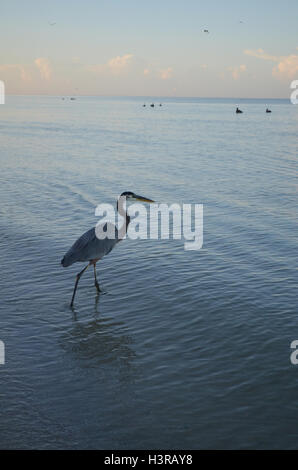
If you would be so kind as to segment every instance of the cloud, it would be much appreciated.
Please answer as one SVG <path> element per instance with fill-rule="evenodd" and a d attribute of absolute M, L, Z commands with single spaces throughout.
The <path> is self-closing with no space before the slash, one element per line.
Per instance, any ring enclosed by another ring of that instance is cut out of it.
<path fill-rule="evenodd" d="M 50 80 L 52 72 L 51 69 L 48 59 L 44 58 L 36 58 L 34 62 L 37 67 L 39 70 L 42 78 L 47 81 Z"/>
<path fill-rule="evenodd" d="M 117 75 L 121 73 L 122 73 L 122 71 L 126 69 L 131 62 L 133 55 L 131 54 L 124 54 L 126 55 L 113 57 L 105 64 L 96 64 L 88 67 L 88 70 L 99 74 L 108 72 Z"/>
<path fill-rule="evenodd" d="M 293 79 L 298 77 L 298 55 L 291 55 L 286 57 L 282 58 L 276 67 L 274 67 L 272 72 L 275 77 L 279 78 L 283 78 L 284 76 L 288 78 Z"/>
<path fill-rule="evenodd" d="M 246 65 L 242 65 L 238 66 L 230 67 L 228 69 L 232 74 L 232 76 L 235 81 L 239 79 L 242 73 L 246 72 L 247 70 L 247 69 Z"/>
<path fill-rule="evenodd" d="M 246 50 L 245 49 L 244 54 L 254 57 L 269 61 L 273 61 L 274 62 L 278 60 L 278 57 L 267 54 L 263 49 L 260 49 L 256 50 Z"/>
<path fill-rule="evenodd" d="M 166 68 L 168 69 L 164 69 L 160 71 L 160 78 L 163 80 L 167 80 L 171 78 L 172 78 L 173 73 L 173 69 L 170 67 Z"/>
<path fill-rule="evenodd" d="M 133 57 L 133 55 L 131 54 L 125 54 L 127 55 L 119 56 L 118 56 L 109 60 L 107 64 L 107 67 L 114 71 L 118 71 L 126 67 L 130 62 Z"/>
<path fill-rule="evenodd" d="M 19 72 L 21 80 L 24 81 L 29 81 L 31 80 L 31 76 L 29 72 L 27 71 L 23 65 L 17 64 L 3 64 L 5 65 L 0 65 L 0 71 L 3 71 L 16 70 Z"/>
<path fill-rule="evenodd" d="M 273 76 L 280 79 L 286 78 L 288 79 L 292 79 L 298 76 L 298 55 L 294 54 L 286 56 L 273 56 L 268 54 L 262 49 L 255 50 L 257 51 L 251 50 L 245 50 L 244 53 L 246 54 L 260 59 L 277 63 L 277 65 L 273 67 L 272 74 Z"/>

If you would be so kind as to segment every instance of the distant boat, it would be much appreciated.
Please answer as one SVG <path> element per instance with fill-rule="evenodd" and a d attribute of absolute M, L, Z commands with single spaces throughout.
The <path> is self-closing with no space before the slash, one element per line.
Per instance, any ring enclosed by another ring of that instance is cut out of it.
<path fill-rule="evenodd" d="M 236 110 L 236 114 L 241 114 L 244 112 L 242 111 L 237 107 Z"/>
<path fill-rule="evenodd" d="M 155 105 L 153 103 L 149 106 L 154 107 Z"/>
<path fill-rule="evenodd" d="M 75 100 L 77 98 L 71 97 L 70 100 Z"/>
<path fill-rule="evenodd" d="M 146 107 L 146 104 L 143 104 L 143 107 Z"/>
<path fill-rule="evenodd" d="M 162 105 L 163 104 L 159 104 L 160 108 Z"/>
<path fill-rule="evenodd" d="M 266 110 L 266 113 L 272 113 L 272 112 L 268 107 Z"/>

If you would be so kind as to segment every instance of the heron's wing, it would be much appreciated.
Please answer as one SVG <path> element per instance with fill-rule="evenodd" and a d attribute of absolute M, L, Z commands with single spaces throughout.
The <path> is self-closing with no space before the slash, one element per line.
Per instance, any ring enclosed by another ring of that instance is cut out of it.
<path fill-rule="evenodd" d="M 93 228 L 83 234 L 73 245 L 68 251 L 64 257 L 62 261 L 63 266 L 69 266 L 74 263 L 79 261 L 80 262 L 89 261 L 95 259 L 100 259 L 110 253 L 110 252 L 118 242 L 117 235 L 117 230 L 115 238 L 109 238 L 101 239 L 97 238 L 95 228 Z M 103 231 L 107 231 L 107 223 L 103 227 Z"/>

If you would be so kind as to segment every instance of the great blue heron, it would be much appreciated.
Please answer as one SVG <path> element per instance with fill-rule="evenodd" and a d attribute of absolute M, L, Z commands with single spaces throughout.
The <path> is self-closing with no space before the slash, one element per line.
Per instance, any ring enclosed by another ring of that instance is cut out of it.
<path fill-rule="evenodd" d="M 124 209 L 124 202 L 128 199 L 133 199 L 144 202 L 153 203 L 153 200 L 137 195 L 132 192 L 123 192 L 117 201 L 117 210 L 122 217 L 123 215 L 125 219 L 124 228 L 120 232 L 113 224 L 107 223 L 93 228 L 83 234 L 72 246 L 65 255 L 61 261 L 62 267 L 67 267 L 77 262 L 89 262 L 87 266 L 79 273 L 77 274 L 71 304 L 70 304 L 72 308 L 75 296 L 80 278 L 90 265 L 93 265 L 94 271 L 95 286 L 98 293 L 101 292 L 97 279 L 96 272 L 96 263 L 105 256 L 110 253 L 117 243 L 120 242 L 127 231 L 128 226 L 130 222 L 130 217 Z M 113 237 L 101 239 L 97 237 L 96 230 L 101 230 L 102 232 L 113 233 Z"/>

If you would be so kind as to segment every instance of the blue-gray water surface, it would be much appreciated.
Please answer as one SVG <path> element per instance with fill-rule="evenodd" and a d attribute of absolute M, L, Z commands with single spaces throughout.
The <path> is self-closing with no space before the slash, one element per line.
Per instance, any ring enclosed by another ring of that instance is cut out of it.
<path fill-rule="evenodd" d="M 170 99 L 157 98 L 155 108 L 143 106 L 144 98 L 106 98 L 78 97 L 73 101 L 59 97 L 8 97 L 5 105 L 0 106 L 0 233 L 0 339 L 5 343 L 5 365 L 0 365 L 0 449 L 289 449 L 298 447 L 298 367 L 290 362 L 292 340 L 298 340 L 297 273 L 297 138 L 298 108 L 287 101 Z M 184 240 L 125 240 L 98 264 L 98 274 L 104 294 L 97 297 L 91 269 L 81 278 L 73 311 L 69 307 L 76 274 L 85 266 L 79 263 L 63 270 L 59 260 L 82 233 L 96 224 L 95 207 L 102 202 L 115 204 L 118 194 L 127 190 L 149 197 L 160 203 L 204 204 L 204 245 L 200 251 L 184 251 Z M 244 115 L 235 115 L 236 104 L 244 110 Z M 265 115 L 266 105 L 271 106 L 272 114 Z"/>

